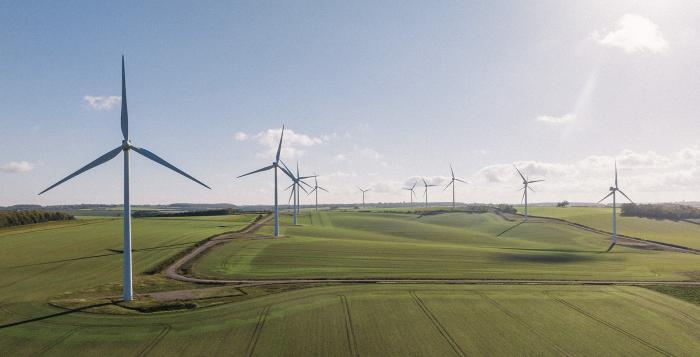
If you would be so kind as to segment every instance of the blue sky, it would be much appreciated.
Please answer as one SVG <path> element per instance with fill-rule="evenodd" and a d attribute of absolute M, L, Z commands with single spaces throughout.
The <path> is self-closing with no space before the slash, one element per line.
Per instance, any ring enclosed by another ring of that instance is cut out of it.
<path fill-rule="evenodd" d="M 372 187 L 368 201 L 400 201 L 408 198 L 400 188 L 421 176 L 444 186 L 451 162 L 457 174 L 473 183 L 459 187 L 458 200 L 469 202 L 519 202 L 514 162 L 544 182 L 531 197 L 532 201 L 578 200 L 595 202 L 611 182 L 613 160 L 620 162 L 621 184 L 627 194 L 640 201 L 700 200 L 700 150 L 698 146 L 700 77 L 695 72 L 700 55 L 700 4 L 695 2 L 563 1 L 443 2 L 222 2 L 0 2 L 0 204 L 118 203 L 121 199 L 121 161 L 114 160 L 38 197 L 37 192 L 119 144 L 120 54 L 126 55 L 130 127 L 134 144 L 150 149 L 215 188 L 210 192 L 138 156 L 132 162 L 132 198 L 135 203 L 204 202 L 271 203 L 272 177 L 266 174 L 236 180 L 235 176 L 269 164 L 275 139 L 282 122 L 290 129 L 283 158 L 290 166 L 299 161 L 303 174 L 318 172 L 320 183 L 332 191 L 321 201 L 355 202 L 361 199 L 354 186 Z M 448 200 L 451 196 L 439 188 L 430 194 L 431 200 Z"/>

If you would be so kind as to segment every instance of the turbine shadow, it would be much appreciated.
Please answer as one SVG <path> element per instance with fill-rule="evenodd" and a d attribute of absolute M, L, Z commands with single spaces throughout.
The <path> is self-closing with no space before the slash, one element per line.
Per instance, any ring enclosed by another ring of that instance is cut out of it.
<path fill-rule="evenodd" d="M 507 262 L 544 263 L 542 264 L 551 263 L 573 263 L 585 261 L 594 260 L 593 256 L 568 253 L 569 254 L 504 254 L 500 255 L 499 259 Z"/>
<path fill-rule="evenodd" d="M 3 329 L 34 322 L 50 319 L 52 318 L 70 314 L 80 312 L 87 309 L 104 306 L 113 304 L 110 302 L 108 303 L 103 303 L 90 305 L 82 307 L 75 309 L 71 309 L 53 314 L 43 316 L 24 320 L 6 324 L 0 325 L 0 329 Z"/>
<path fill-rule="evenodd" d="M 559 249 L 554 249 L 532 248 L 524 248 L 504 247 L 499 247 L 498 249 L 508 250 L 523 251 L 546 252 L 569 253 L 603 253 L 598 250 L 581 250 Z"/>
<path fill-rule="evenodd" d="M 499 237 L 512 230 L 524 223 L 526 222 L 522 221 L 513 226 L 508 228 L 502 232 L 496 235 L 496 237 Z"/>

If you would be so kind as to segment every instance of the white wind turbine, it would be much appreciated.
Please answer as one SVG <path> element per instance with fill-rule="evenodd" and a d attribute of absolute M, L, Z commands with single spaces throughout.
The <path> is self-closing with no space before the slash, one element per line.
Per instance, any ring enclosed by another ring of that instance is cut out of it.
<path fill-rule="evenodd" d="M 274 169 L 274 236 L 279 238 L 279 218 L 278 195 L 278 179 L 277 172 L 278 168 L 284 172 L 288 177 L 293 178 L 294 176 L 284 166 L 280 166 L 281 161 L 280 160 L 281 150 L 284 131 L 284 125 L 283 125 L 279 142 L 278 147 L 275 158 L 271 165 L 262 168 L 236 177 L 239 178 L 256 173 Z"/>
<path fill-rule="evenodd" d="M 425 204 L 426 209 L 428 206 L 428 187 L 433 187 L 438 185 L 430 184 L 428 184 L 424 177 L 422 180 L 424 184 L 424 188 Z"/>
<path fill-rule="evenodd" d="M 453 169 L 451 163 L 450 165 L 451 175 L 451 179 L 449 183 L 445 186 L 444 190 L 446 190 L 451 184 L 452 188 L 452 209 L 455 209 L 455 183 L 456 181 L 461 182 L 467 184 L 468 182 L 461 179 L 455 177 Z"/>
<path fill-rule="evenodd" d="M 528 220 L 528 190 L 535 191 L 529 185 L 532 183 L 541 182 L 545 180 L 541 179 L 543 180 L 531 180 L 533 181 L 528 180 L 527 176 L 524 176 L 516 166 L 514 166 L 519 174 L 523 181 L 522 182 L 524 186 L 520 189 L 524 191 L 523 196 L 521 200 L 521 204 L 524 199 L 525 207 L 524 221 L 527 222 Z"/>
<path fill-rule="evenodd" d="M 415 188 L 417 184 L 418 181 L 415 181 L 412 187 L 408 188 L 403 188 L 403 190 L 407 190 L 410 191 L 410 207 L 413 207 L 413 199 L 416 194 L 415 193 Z"/>
<path fill-rule="evenodd" d="M 289 177 L 292 179 L 293 183 L 284 190 L 289 190 L 291 187 L 290 199 L 289 197 L 288 204 L 294 197 L 293 214 L 293 224 L 296 225 L 297 223 L 297 216 L 300 211 L 300 195 L 299 188 L 308 194 L 310 193 L 302 186 L 302 184 L 306 185 L 310 188 L 312 187 L 302 180 L 315 176 L 306 176 L 302 177 L 300 176 L 298 163 L 297 162 L 296 176 L 293 175 Z M 285 170 L 291 172 L 287 166 L 281 161 L 282 165 L 284 166 Z"/>
<path fill-rule="evenodd" d="M 618 176 L 616 162 L 615 164 L 614 187 L 609 187 L 609 193 L 605 197 L 601 199 L 598 203 L 600 203 L 612 195 L 613 200 L 612 227 L 612 242 L 607 251 L 609 252 L 616 244 L 617 237 L 616 232 L 616 192 L 618 192 L 624 196 L 628 200 L 632 203 L 633 202 L 623 191 L 619 189 L 618 184 Z"/>
<path fill-rule="evenodd" d="M 324 192 L 329 192 L 328 190 L 318 185 L 317 178 L 318 175 L 314 175 L 313 177 L 314 177 L 315 184 L 309 194 L 315 192 L 315 210 L 318 211 L 318 191 L 321 190 L 326 191 Z"/>
<path fill-rule="evenodd" d="M 371 190 L 372 189 L 363 189 L 358 186 L 357 188 L 362 192 L 362 207 L 366 206 L 365 205 L 365 193 Z"/>
<path fill-rule="evenodd" d="M 129 154 L 131 150 L 184 176 L 209 189 L 210 187 L 169 163 L 155 154 L 146 149 L 133 146 L 129 138 L 127 101 L 125 79 L 125 75 L 124 56 L 122 56 L 122 86 L 121 109 L 121 129 L 123 136 L 122 144 L 118 147 L 110 151 L 73 173 L 39 193 L 40 195 L 84 172 L 103 164 L 116 157 L 119 153 L 123 152 L 124 156 L 123 181 L 124 179 L 123 230 L 123 300 L 128 301 L 133 300 L 132 273 L 131 223 L 131 214 L 129 190 L 129 179 L 130 175 Z"/>

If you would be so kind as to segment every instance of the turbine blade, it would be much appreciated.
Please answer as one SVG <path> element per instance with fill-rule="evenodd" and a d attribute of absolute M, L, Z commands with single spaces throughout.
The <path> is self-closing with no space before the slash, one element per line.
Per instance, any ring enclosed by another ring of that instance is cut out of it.
<path fill-rule="evenodd" d="M 313 189 L 306 194 L 309 195 L 317 190 L 317 188 L 315 188 Z"/>
<path fill-rule="evenodd" d="M 239 178 L 250 175 L 256 173 L 268 170 L 273 168 L 274 166 L 275 165 L 270 165 L 265 167 L 248 173 L 239 176 L 236 178 Z"/>
<path fill-rule="evenodd" d="M 120 146 L 110 151 L 78 170 L 39 193 L 40 195 L 61 184 L 82 173 L 100 165 L 112 159 L 118 155 L 124 148 Z"/>
<path fill-rule="evenodd" d="M 322 187 L 317 187 L 317 188 L 326 192 L 330 192 L 328 190 Z"/>
<path fill-rule="evenodd" d="M 281 152 L 281 148 L 284 131 L 284 125 L 283 125 L 280 139 L 277 152 L 276 155 L 276 161 L 278 162 L 280 159 Z"/>
<path fill-rule="evenodd" d="M 451 174 L 452 178 L 456 177 L 454 175 L 454 172 L 451 164 L 450 162 L 450 166 Z"/>
<path fill-rule="evenodd" d="M 286 191 L 293 187 L 295 184 L 293 183 L 291 184 L 284 189 L 284 191 Z"/>
<path fill-rule="evenodd" d="M 521 198 L 521 204 L 525 203 L 524 202 L 526 192 L 524 189 L 523 194 Z"/>
<path fill-rule="evenodd" d="M 132 149 L 143 156 L 172 170 L 209 189 L 212 189 L 202 182 L 176 167 L 150 151 L 146 149 L 137 147 L 131 146 Z"/>
<path fill-rule="evenodd" d="M 309 193 L 302 185 L 298 184 L 298 187 L 302 189 L 300 190 L 302 190 L 308 194 Z M 311 187 L 310 185 L 309 187 Z"/>
<path fill-rule="evenodd" d="M 597 202 L 597 203 L 601 203 L 602 201 L 606 199 L 612 195 L 614 191 L 611 191 L 610 193 Z"/>
<path fill-rule="evenodd" d="M 525 181 L 527 181 L 526 179 L 517 167 L 517 166 L 514 165 L 514 166 L 516 169 L 521 178 Z"/>
<path fill-rule="evenodd" d="M 283 164 L 281 165 L 283 166 L 278 166 L 292 181 L 296 181 L 297 179 L 293 174 L 291 171 L 283 161 L 279 160 L 279 163 Z"/>
<path fill-rule="evenodd" d="M 443 190 L 446 190 L 449 186 L 453 184 L 454 180 L 451 181 L 445 186 Z"/>
<path fill-rule="evenodd" d="M 616 161 L 615 162 L 615 188 L 619 187 L 618 186 L 618 175 Z"/>
<path fill-rule="evenodd" d="M 532 187 L 528 186 L 527 187 L 530 191 L 535 192 L 535 191 Z"/>
<path fill-rule="evenodd" d="M 411 190 L 415 189 L 416 185 L 417 185 L 418 181 L 415 181 L 411 189 Z"/>
<path fill-rule="evenodd" d="M 626 198 L 631 202 L 629 203 L 634 203 L 624 192 L 618 189 L 616 190 L 619 192 Z"/>
<path fill-rule="evenodd" d="M 471 182 L 467 181 L 457 178 L 455 178 L 455 180 L 466 184 L 471 184 L 469 183 Z"/>
<path fill-rule="evenodd" d="M 125 72 L 124 57 L 122 54 L 122 86 L 121 109 L 121 129 L 123 136 L 123 140 L 128 140 L 129 136 L 128 127 L 128 119 L 127 100 L 126 91 L 125 76 Z"/>
<path fill-rule="evenodd" d="M 295 191 L 294 187 L 290 192 L 290 195 L 288 201 L 288 206 L 289 204 L 290 203 Z"/>
<path fill-rule="evenodd" d="M 538 180 L 528 181 L 528 183 L 533 183 L 546 181 L 543 179 Z"/>

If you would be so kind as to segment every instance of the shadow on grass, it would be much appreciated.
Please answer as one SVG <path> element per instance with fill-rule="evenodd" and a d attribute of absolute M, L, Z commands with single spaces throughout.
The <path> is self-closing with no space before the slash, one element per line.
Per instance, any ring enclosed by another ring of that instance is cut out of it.
<path fill-rule="evenodd" d="M 526 222 L 522 221 L 508 228 L 502 232 L 496 235 L 496 237 L 499 237 L 510 231 L 523 224 L 524 223 Z"/>
<path fill-rule="evenodd" d="M 516 262 L 539 263 L 558 263 L 562 264 L 567 263 L 574 263 L 595 260 L 594 257 L 586 255 L 565 253 L 561 254 L 501 254 L 496 258 L 505 262 Z"/>
<path fill-rule="evenodd" d="M 53 314 L 38 317 L 24 320 L 6 324 L 0 325 L 0 329 L 3 329 L 21 325 L 34 322 L 45 320 L 61 316 L 75 313 L 80 312 L 84 310 L 92 308 L 105 306 L 114 304 L 110 302 L 108 303 L 103 303 L 90 305 L 82 307 L 75 309 L 71 309 Z"/>
<path fill-rule="evenodd" d="M 505 247 L 498 247 L 498 249 L 505 250 L 525 251 L 542 252 L 565 253 L 606 253 L 602 250 L 585 250 L 563 249 L 557 249 L 535 248 L 527 248 Z"/>

